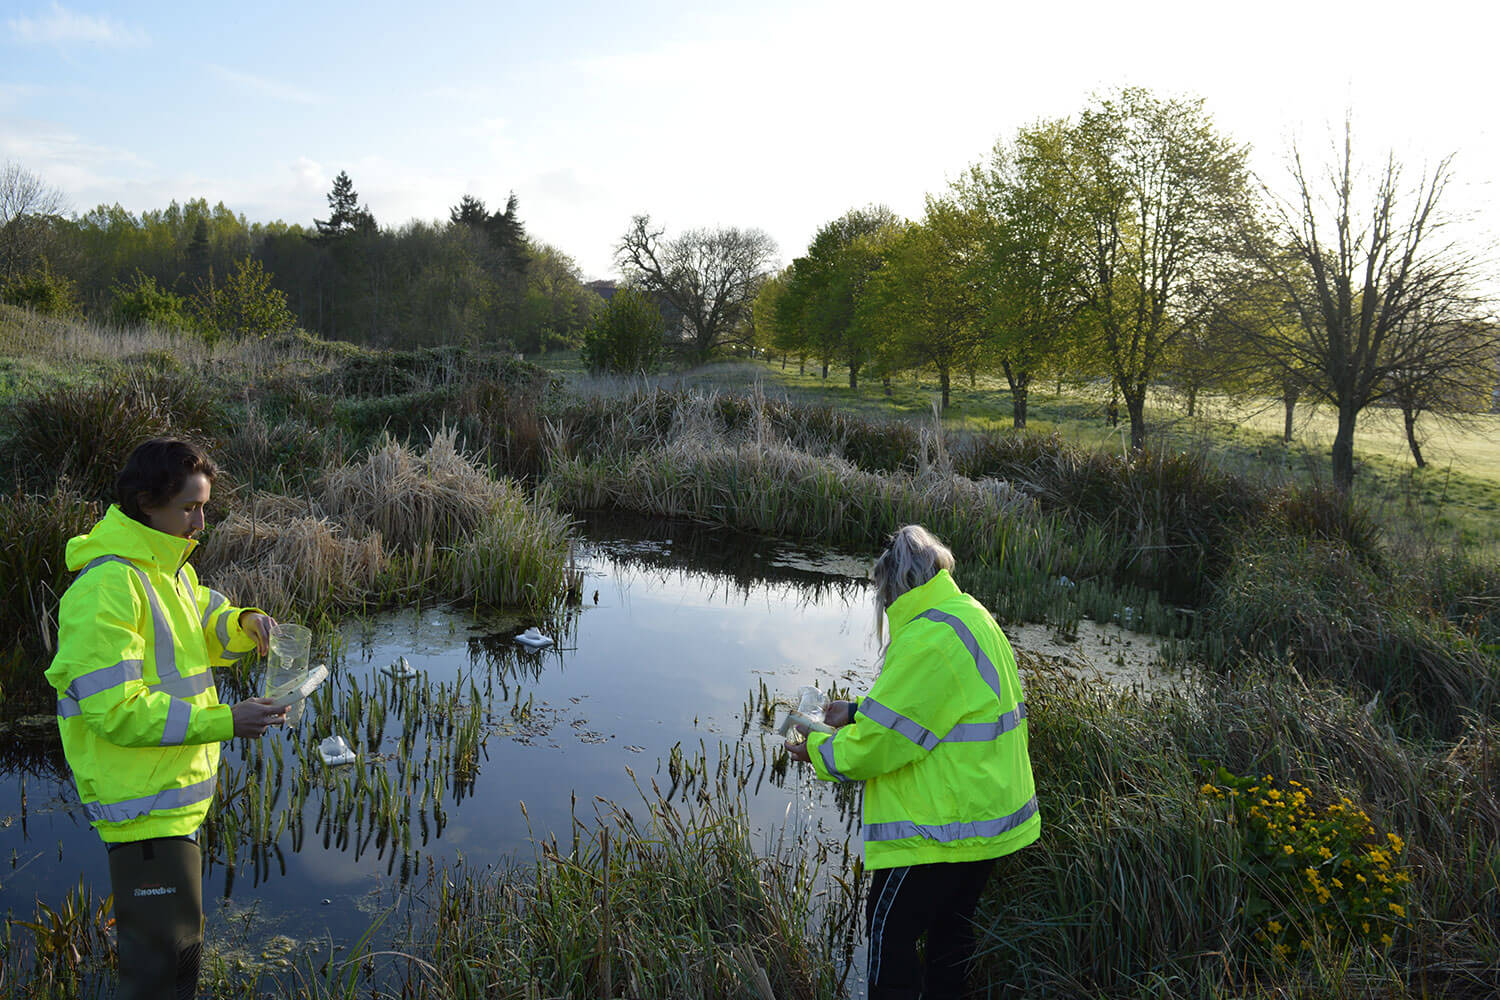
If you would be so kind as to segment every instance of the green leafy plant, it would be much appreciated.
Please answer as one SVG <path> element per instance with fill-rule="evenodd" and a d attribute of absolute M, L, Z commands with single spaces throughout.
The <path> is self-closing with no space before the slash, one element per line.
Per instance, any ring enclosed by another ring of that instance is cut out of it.
<path fill-rule="evenodd" d="M 114 955 L 108 934 L 114 924 L 112 894 L 96 901 L 81 877 L 77 886 L 66 895 L 57 910 L 39 901 L 35 919 L 31 921 L 13 920 L 14 924 L 30 931 L 34 938 L 36 960 L 39 968 L 50 969 L 55 972 L 61 969 L 77 970 L 87 962 L 98 960 L 107 966 L 113 964 Z"/>
<path fill-rule="evenodd" d="M 137 270 L 130 281 L 116 283 L 112 289 L 113 298 L 112 311 L 115 320 L 124 325 L 136 327 L 145 326 L 186 330 L 192 327 L 187 301 L 182 297 L 159 287 L 154 277 Z"/>
<path fill-rule="evenodd" d="M 1252 886 L 1243 914 L 1255 937 L 1284 959 L 1319 938 L 1337 945 L 1356 943 L 1389 949 L 1397 934 L 1413 925 L 1408 913 L 1411 875 L 1403 860 L 1406 845 L 1396 832 L 1379 833 L 1366 812 L 1347 797 L 1320 800 L 1311 788 L 1296 780 L 1278 781 L 1272 776 L 1238 776 L 1220 766 L 1213 779 L 1199 789 L 1205 807 L 1225 809 L 1242 834 L 1242 861 Z"/>

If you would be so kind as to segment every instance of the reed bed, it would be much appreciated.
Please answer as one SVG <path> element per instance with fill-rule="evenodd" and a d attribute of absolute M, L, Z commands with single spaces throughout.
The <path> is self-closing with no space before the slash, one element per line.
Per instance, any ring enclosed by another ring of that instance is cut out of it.
<path fill-rule="evenodd" d="M 1043 798 L 1044 836 L 1037 844 L 1001 862 L 994 887 L 982 904 L 979 979 L 990 996 L 1050 995 L 1103 997 L 1323 997 L 1492 996 L 1500 971 L 1497 883 L 1500 872 L 1500 766 L 1494 758 L 1498 729 L 1470 726 L 1456 752 L 1452 746 L 1405 740 L 1338 689 L 1271 681 L 1233 686 L 1215 682 L 1189 696 L 1115 691 L 1037 672 L 1027 684 L 1032 757 Z M 1250 865 L 1242 832 L 1200 790 L 1217 768 L 1301 783 L 1318 802 L 1351 801 L 1383 834 L 1396 833 L 1404 843 L 1404 862 L 1415 875 L 1390 947 L 1366 946 L 1311 932 L 1305 948 L 1284 958 L 1266 941 L 1265 900 L 1279 900 L 1279 922 L 1317 927 L 1318 901 L 1297 890 L 1303 874 Z"/>
<path fill-rule="evenodd" d="M 556 605 L 568 589 L 566 571 L 571 549 L 571 522 L 543 495 L 530 495 L 509 481 L 494 479 L 457 447 L 454 429 L 437 429 L 424 452 L 385 438 L 359 460 L 323 472 L 303 499 L 258 492 L 214 527 L 198 561 L 200 572 L 228 593 L 258 602 L 275 613 L 309 616 L 433 595 L 493 606 L 517 606 L 540 612 Z"/>
<path fill-rule="evenodd" d="M 1145 590 L 1117 589 L 1109 584 L 1109 570 L 1119 557 L 1119 542 L 1101 530 L 1071 531 L 1058 516 L 1041 513 L 1029 495 L 1002 479 L 973 480 L 954 474 L 940 435 L 930 435 L 910 472 L 877 473 L 860 469 L 845 460 L 805 453 L 767 433 L 765 423 L 753 423 L 737 437 L 716 425 L 711 409 L 693 402 L 672 420 L 666 440 L 650 449 L 594 457 L 554 455 L 547 482 L 564 506 L 580 509 L 623 509 L 650 514 L 688 518 L 781 537 L 875 549 L 889 533 L 904 524 L 921 522 L 963 554 L 962 583 L 1005 619 L 1074 622 L 1087 610 L 1107 621 L 1125 614 L 1136 628 L 1173 635 L 1181 621 Z M 647 422 L 661 420 L 654 397 L 643 415 Z"/>

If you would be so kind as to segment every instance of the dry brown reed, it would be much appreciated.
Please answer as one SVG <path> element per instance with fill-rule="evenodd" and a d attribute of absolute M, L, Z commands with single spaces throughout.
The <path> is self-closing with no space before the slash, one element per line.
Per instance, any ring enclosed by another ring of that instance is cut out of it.
<path fill-rule="evenodd" d="M 357 604 L 374 595 L 390 559 L 379 532 L 353 535 L 332 518 L 309 514 L 304 503 L 274 494 L 258 494 L 250 508 L 236 511 L 217 524 L 196 560 L 202 578 L 235 600 L 255 603 L 276 615 Z"/>
<path fill-rule="evenodd" d="M 133 360 L 146 356 L 169 358 L 188 370 L 201 370 L 217 365 L 237 372 L 244 381 L 303 362 L 327 358 L 329 353 L 310 338 L 292 336 L 272 338 L 221 337 L 211 342 L 194 333 L 150 326 L 127 328 L 99 322 L 24 313 L 10 307 L 0 307 L 0 354 L 24 357 L 61 366 Z"/>
<path fill-rule="evenodd" d="M 392 548 L 411 552 L 426 542 L 459 538 L 483 525 L 496 505 L 507 500 L 514 487 L 493 479 L 457 447 L 457 428 L 443 426 L 431 432 L 427 450 L 421 454 L 385 434 L 362 461 L 327 470 L 320 478 L 317 493 L 325 510 L 355 530 L 378 531 Z"/>

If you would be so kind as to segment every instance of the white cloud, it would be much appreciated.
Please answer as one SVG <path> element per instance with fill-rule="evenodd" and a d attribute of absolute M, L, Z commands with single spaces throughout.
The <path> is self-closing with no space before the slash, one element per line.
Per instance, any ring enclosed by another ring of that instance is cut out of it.
<path fill-rule="evenodd" d="M 118 47 L 142 46 L 150 42 L 144 30 L 124 25 L 109 18 L 70 11 L 54 1 L 49 11 L 34 17 L 22 16 L 11 18 L 8 23 L 14 38 L 26 43 L 51 43 L 55 44 L 78 43 Z"/>
<path fill-rule="evenodd" d="M 245 92 L 289 103 L 295 103 L 312 106 L 324 103 L 324 99 L 319 95 L 294 86 L 214 64 L 208 64 L 207 68 L 226 81 Z"/>
<path fill-rule="evenodd" d="M 299 156 L 290 168 L 295 178 L 295 188 L 299 191 L 322 191 L 327 185 L 326 173 L 322 165 L 305 156 Z"/>

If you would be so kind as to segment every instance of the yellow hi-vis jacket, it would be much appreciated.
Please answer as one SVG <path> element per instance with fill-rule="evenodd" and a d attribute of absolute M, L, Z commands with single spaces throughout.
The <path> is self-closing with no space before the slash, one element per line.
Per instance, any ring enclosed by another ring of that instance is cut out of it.
<path fill-rule="evenodd" d="M 931 581 L 900 596 L 887 610 L 890 639 L 881 673 L 866 696 L 858 702 L 854 721 L 831 735 L 814 732 L 808 738 L 809 757 L 820 779 L 864 782 L 863 827 L 866 866 L 873 869 L 997 858 L 1026 846 L 1039 838 L 1041 823 L 1029 757 L 1026 707 L 1013 653 L 1003 633 L 984 607 L 960 590 L 948 571 L 940 571 Z"/>
<path fill-rule="evenodd" d="M 231 606 L 224 596 L 199 584 L 195 570 L 186 562 L 198 542 L 155 531 L 112 507 L 89 534 L 72 538 L 66 546 L 67 566 L 78 573 L 60 601 L 58 650 L 45 676 L 58 692 L 57 717 L 64 747 L 86 814 L 106 843 L 192 834 L 203 822 L 214 792 L 221 742 L 233 736 L 232 708 L 218 701 L 211 666 L 233 663 L 254 649 L 254 638 L 239 627 L 240 608 Z"/>

